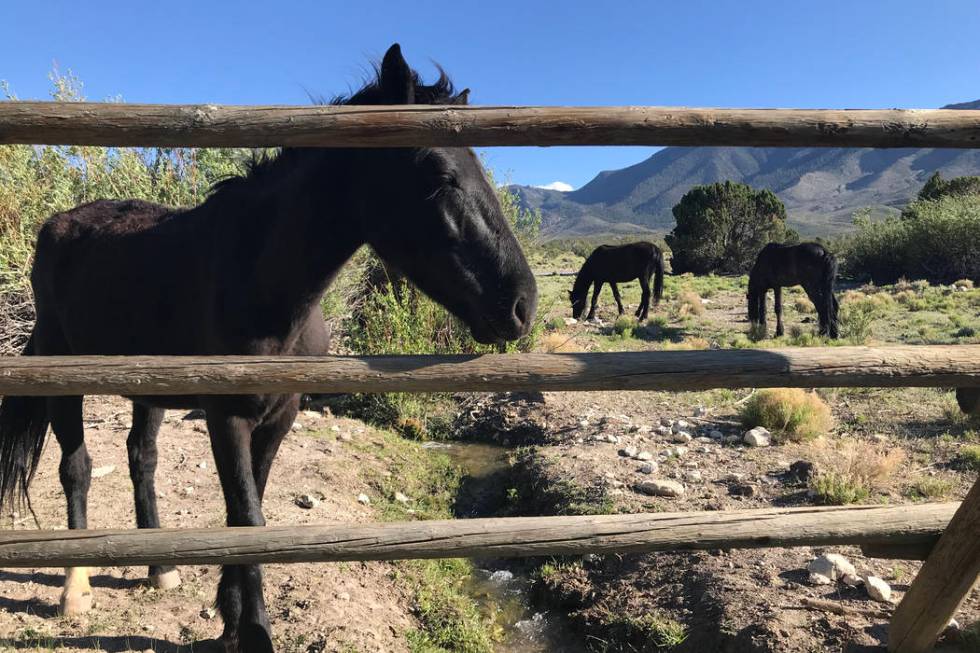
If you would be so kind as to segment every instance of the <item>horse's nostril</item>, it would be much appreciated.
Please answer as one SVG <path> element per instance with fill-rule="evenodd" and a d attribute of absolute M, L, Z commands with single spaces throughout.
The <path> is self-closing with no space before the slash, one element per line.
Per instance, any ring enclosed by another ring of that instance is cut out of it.
<path fill-rule="evenodd" d="M 517 300 L 514 305 L 513 313 L 516 320 L 520 325 L 526 324 L 528 320 L 528 302 L 526 297 L 522 295 Z"/>

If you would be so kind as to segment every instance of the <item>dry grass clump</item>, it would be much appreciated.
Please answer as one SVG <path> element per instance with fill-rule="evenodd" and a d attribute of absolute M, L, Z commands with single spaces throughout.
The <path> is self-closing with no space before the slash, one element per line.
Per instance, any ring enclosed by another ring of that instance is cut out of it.
<path fill-rule="evenodd" d="M 699 316 L 704 314 L 705 310 L 700 296 L 695 292 L 688 289 L 679 291 L 675 304 L 675 311 L 678 317 L 683 317 L 687 315 Z"/>
<path fill-rule="evenodd" d="M 834 423 L 830 408 L 818 394 L 795 388 L 777 388 L 758 391 L 740 410 L 740 419 L 747 428 L 762 426 L 770 430 L 777 439 L 793 441 L 808 441 L 827 434 Z"/>
<path fill-rule="evenodd" d="M 815 451 L 819 460 L 818 467 L 821 471 L 811 484 L 818 502 L 831 505 L 842 505 L 859 502 L 868 498 L 872 492 L 882 489 L 889 485 L 898 471 L 906 461 L 906 454 L 902 449 L 877 446 L 869 443 L 851 439 L 842 442 L 833 447 Z"/>
<path fill-rule="evenodd" d="M 0 287 L 0 356 L 12 356 L 21 354 L 33 328 L 35 317 L 33 299 L 30 287 L 25 284 L 16 286 Z"/>
<path fill-rule="evenodd" d="M 664 344 L 663 349 L 666 350 L 704 350 L 709 349 L 713 346 L 710 341 L 702 337 L 696 336 L 687 337 L 678 342 L 669 342 Z"/>
<path fill-rule="evenodd" d="M 961 279 L 951 284 L 956 288 L 973 289 L 975 285 L 972 279 Z"/>
<path fill-rule="evenodd" d="M 903 290 L 898 292 L 893 296 L 894 300 L 901 304 L 906 306 L 913 302 L 918 298 L 915 292 L 911 290 Z"/>
<path fill-rule="evenodd" d="M 797 296 L 794 301 L 793 305 L 796 311 L 800 313 L 807 314 L 815 313 L 816 310 L 814 305 L 808 297 L 804 296 Z"/>
<path fill-rule="evenodd" d="M 867 298 L 867 295 L 859 290 L 852 290 L 848 290 L 841 295 L 840 300 L 841 305 L 845 304 L 863 301 Z"/>

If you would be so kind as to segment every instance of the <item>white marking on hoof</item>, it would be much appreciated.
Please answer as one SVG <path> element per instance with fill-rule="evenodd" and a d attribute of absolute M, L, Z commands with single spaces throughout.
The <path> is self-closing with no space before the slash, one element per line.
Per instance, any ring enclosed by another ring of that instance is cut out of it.
<path fill-rule="evenodd" d="M 149 576 L 149 582 L 151 587 L 162 590 L 169 590 L 177 588 L 181 583 L 180 576 L 178 570 L 174 569 L 160 574 L 154 574 Z"/>
<path fill-rule="evenodd" d="M 66 575 L 64 588 L 60 600 L 60 614 L 67 616 L 76 615 L 89 611 L 93 605 L 93 597 L 88 576 L 89 570 L 85 567 L 77 567 L 73 568 L 66 568 Z"/>

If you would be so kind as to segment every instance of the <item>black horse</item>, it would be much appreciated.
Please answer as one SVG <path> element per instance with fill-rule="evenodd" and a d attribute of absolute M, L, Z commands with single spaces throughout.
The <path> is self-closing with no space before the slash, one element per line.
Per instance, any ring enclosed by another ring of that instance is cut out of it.
<path fill-rule="evenodd" d="M 782 336 L 784 332 L 782 317 L 782 287 L 787 286 L 801 285 L 817 310 L 819 318 L 819 334 L 838 338 L 838 317 L 839 305 L 834 293 L 838 264 L 835 256 L 818 243 L 804 243 L 793 245 L 770 243 L 761 250 L 751 271 L 747 296 L 749 321 L 761 336 L 765 337 L 767 329 L 766 306 L 766 294 L 770 288 L 774 293 L 774 308 L 777 320 L 776 336 Z"/>
<path fill-rule="evenodd" d="M 230 354 L 315 355 L 325 352 L 326 335 L 319 298 L 349 257 L 365 242 L 426 293 L 465 321 L 478 341 L 488 343 L 516 339 L 529 331 L 538 301 L 535 280 L 477 157 L 469 148 L 284 149 L 276 158 L 254 164 L 247 175 L 223 181 L 203 204 L 183 211 L 139 201 L 97 201 L 51 217 L 39 232 L 32 278 L 38 318 L 24 355 L 213 355 Z M 157 458 L 155 440 L 166 408 L 203 408 L 231 527 L 263 525 L 262 499 L 274 457 L 297 412 L 299 395 L 229 396 L 133 397 L 133 423 L 127 443 L 139 527 L 159 527 L 153 479 Z M 69 529 L 85 529 L 91 462 L 83 440 L 82 397 L 7 397 L 0 408 L 0 500 L 24 499 L 40 455 L 49 421 L 61 448 L 60 477 L 67 499 Z M 223 639 L 228 650 L 271 652 L 270 629 L 262 592 L 261 568 L 256 565 L 224 566 L 216 602 L 224 622 Z M 456 94 L 444 73 L 434 85 L 424 85 L 404 59 L 397 44 L 388 49 L 372 83 L 338 104 L 464 104 L 467 92 Z M 85 569 L 68 569 L 61 605 L 66 613 L 84 610 L 92 603 Z M 163 585 L 180 582 L 172 568 L 150 568 L 151 577 Z"/>
<path fill-rule="evenodd" d="M 619 246 L 602 245 L 596 248 L 588 257 L 577 275 L 572 289 L 569 293 L 574 318 L 579 319 L 584 310 L 589 286 L 595 284 L 587 320 L 594 319 L 599 295 L 603 284 L 609 282 L 621 316 L 625 312 L 622 303 L 617 283 L 638 279 L 642 291 L 641 302 L 634 314 L 642 321 L 647 319 L 651 295 L 650 288 L 650 277 L 655 276 L 653 297 L 655 305 L 659 304 L 663 293 L 664 263 L 662 251 L 653 243 L 643 241 Z"/>

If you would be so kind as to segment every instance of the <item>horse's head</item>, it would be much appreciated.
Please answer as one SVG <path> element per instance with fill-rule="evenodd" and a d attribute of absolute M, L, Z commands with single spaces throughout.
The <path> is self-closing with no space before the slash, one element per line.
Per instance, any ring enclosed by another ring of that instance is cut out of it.
<path fill-rule="evenodd" d="M 451 311 L 469 326 L 476 340 L 487 343 L 516 339 L 528 332 L 534 319 L 537 299 L 536 282 L 478 158 L 470 148 L 419 148 L 359 149 L 352 155 L 357 174 L 352 174 L 365 225 L 365 239 L 378 255 L 401 271 L 425 293 Z M 456 94 L 444 73 L 434 85 L 423 85 L 418 75 L 407 65 L 397 44 L 389 48 L 378 71 L 377 81 L 348 99 L 349 104 L 466 104 L 468 90 Z"/>
<path fill-rule="evenodd" d="M 587 286 L 586 288 L 578 292 L 574 289 L 568 292 L 569 298 L 571 302 L 572 312 L 572 317 L 575 319 L 579 319 L 584 312 L 587 296 Z"/>

